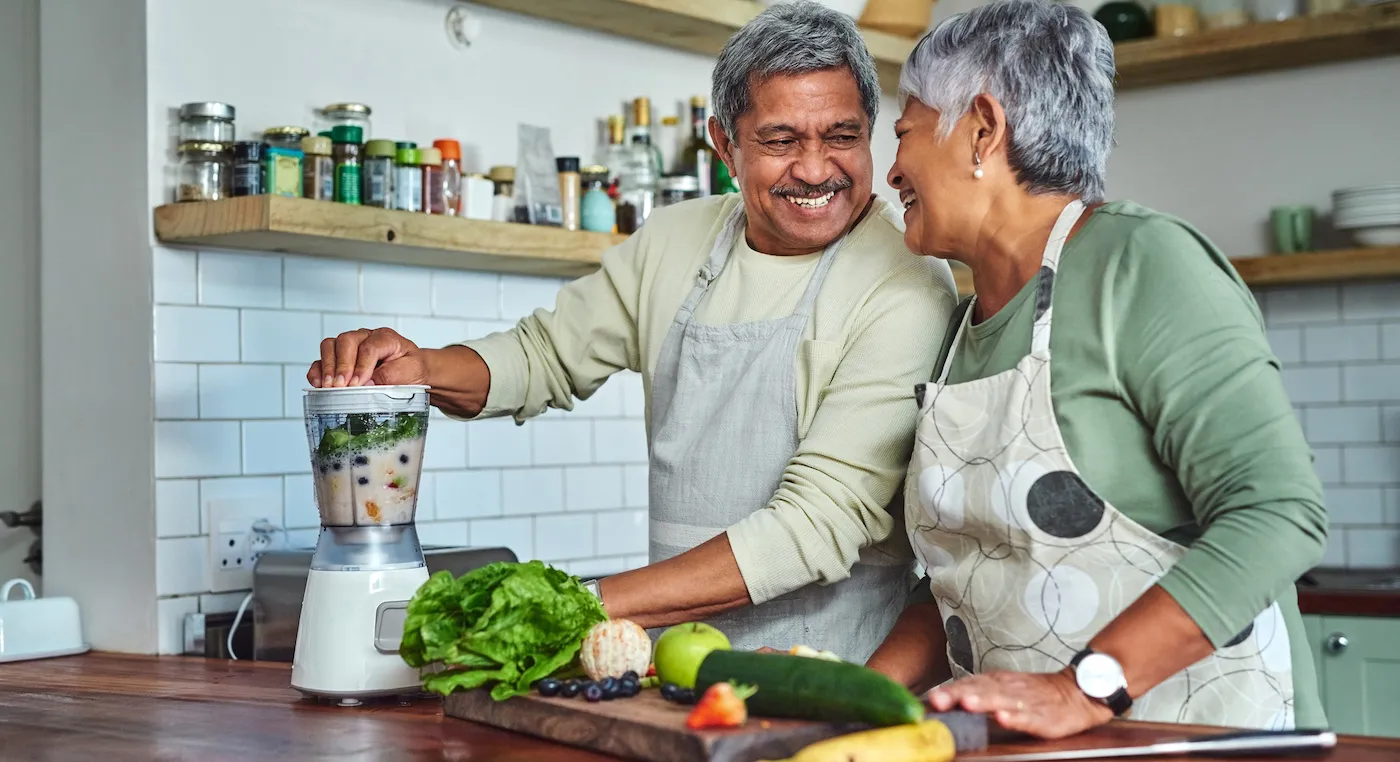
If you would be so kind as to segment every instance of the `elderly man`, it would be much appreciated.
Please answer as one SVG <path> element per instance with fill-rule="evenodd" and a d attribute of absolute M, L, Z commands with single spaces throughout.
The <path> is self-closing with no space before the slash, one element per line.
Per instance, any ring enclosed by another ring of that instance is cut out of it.
<path fill-rule="evenodd" d="M 863 663 L 891 628 L 913 583 L 911 554 L 892 510 L 911 449 L 914 385 L 929 378 L 956 296 L 947 264 L 909 254 L 896 207 L 872 196 L 871 132 L 880 98 L 874 63 L 851 19 L 811 2 L 773 5 L 733 36 L 714 67 L 712 139 L 743 193 L 691 201 L 656 211 L 639 233 L 604 254 L 601 270 L 561 289 L 554 311 L 539 310 L 509 331 L 438 350 L 421 349 L 389 329 L 354 331 L 326 341 L 307 378 L 315 385 L 429 383 L 434 404 L 450 415 L 471 418 L 511 415 L 520 420 L 588 398 L 611 375 L 626 368 L 642 372 L 647 398 L 650 468 L 650 565 L 592 584 L 610 615 L 653 627 L 705 619 L 727 633 L 736 648 L 806 644 Z"/>

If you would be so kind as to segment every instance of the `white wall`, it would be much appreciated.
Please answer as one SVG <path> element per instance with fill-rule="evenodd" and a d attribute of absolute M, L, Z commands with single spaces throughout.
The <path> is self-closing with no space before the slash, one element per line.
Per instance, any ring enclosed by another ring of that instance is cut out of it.
<path fill-rule="evenodd" d="M 24 511 L 40 496 L 39 356 L 39 285 L 38 154 L 33 148 L 38 140 L 39 68 L 37 0 L 17 0 L 0 4 L 0 145 L 23 148 L 12 152 L 7 169 L 0 173 L 0 351 L 7 360 L 0 364 L 0 388 L 8 391 L 0 401 L 0 484 L 6 485 L 0 511 Z M 0 581 L 22 576 L 36 583 L 39 579 L 22 562 L 36 536 L 28 529 L 7 529 L 0 525 Z"/>

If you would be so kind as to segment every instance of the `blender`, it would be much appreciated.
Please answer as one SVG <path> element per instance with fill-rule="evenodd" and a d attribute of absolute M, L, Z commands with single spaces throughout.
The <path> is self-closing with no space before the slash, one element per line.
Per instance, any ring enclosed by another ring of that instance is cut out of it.
<path fill-rule="evenodd" d="M 341 705 L 357 705 L 365 697 L 417 694 L 422 689 L 418 673 L 398 656 L 408 601 L 429 577 L 414 521 L 428 419 L 427 386 L 366 386 L 306 390 L 304 406 L 316 499 L 321 526 L 306 583 L 293 660 L 291 685 L 308 696 L 338 700 Z"/>

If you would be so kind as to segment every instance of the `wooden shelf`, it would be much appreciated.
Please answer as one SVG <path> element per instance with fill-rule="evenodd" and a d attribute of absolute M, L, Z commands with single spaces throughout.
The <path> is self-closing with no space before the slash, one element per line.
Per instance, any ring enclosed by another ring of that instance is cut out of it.
<path fill-rule="evenodd" d="M 716 56 L 731 35 L 760 12 L 764 6 L 752 0 L 476 0 L 479 4 L 536 17 L 711 56 Z M 897 90 L 899 73 L 916 40 L 870 30 L 862 30 L 868 48 L 876 61 L 882 88 L 891 94 Z"/>
<path fill-rule="evenodd" d="M 1371 280 L 1400 279 L 1400 247 L 1374 247 L 1293 254 L 1272 254 L 1249 257 L 1234 258 L 1230 261 L 1247 285 L 1255 288 L 1276 286 L 1317 284 Z M 965 296 L 972 293 L 972 280 L 970 270 L 954 262 L 952 267 L 959 294 Z"/>
<path fill-rule="evenodd" d="M 432 267 L 571 277 L 597 270 L 602 252 L 627 237 L 519 224 L 471 220 L 277 196 L 253 196 L 210 202 L 192 202 L 161 206 L 154 210 L 154 228 L 159 243 L 172 246 L 221 248 L 275 252 Z"/>
<path fill-rule="evenodd" d="M 1364 6 L 1322 16 L 1296 18 L 1278 22 L 1264 22 L 1228 29 L 1212 30 L 1177 38 L 1126 42 L 1116 46 L 1115 54 L 1120 90 L 1185 82 L 1358 59 L 1400 54 L 1400 3 Z"/>

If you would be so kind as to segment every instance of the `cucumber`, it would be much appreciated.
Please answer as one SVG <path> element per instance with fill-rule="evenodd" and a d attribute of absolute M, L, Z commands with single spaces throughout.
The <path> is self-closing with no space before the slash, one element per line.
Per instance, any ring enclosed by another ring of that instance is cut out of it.
<path fill-rule="evenodd" d="M 757 693 L 746 701 L 749 711 L 756 716 L 789 718 L 836 723 L 863 723 L 881 727 L 921 722 L 927 712 L 921 701 L 903 686 L 880 673 L 860 665 L 777 653 L 717 650 L 706 656 L 697 673 L 695 692 L 698 697 L 713 684 L 729 681 L 758 687 Z"/>

